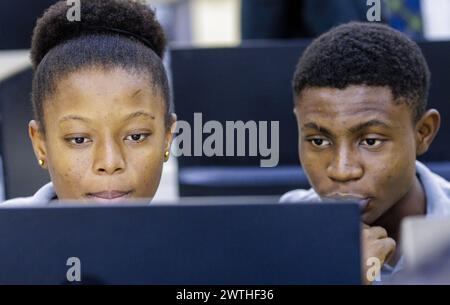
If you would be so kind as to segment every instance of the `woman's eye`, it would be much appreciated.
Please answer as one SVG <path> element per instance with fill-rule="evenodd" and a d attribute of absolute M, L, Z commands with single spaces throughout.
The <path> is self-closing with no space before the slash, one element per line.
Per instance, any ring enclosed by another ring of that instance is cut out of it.
<path fill-rule="evenodd" d="M 76 137 L 68 139 L 71 144 L 80 145 L 84 144 L 88 142 L 88 138 L 84 137 Z"/>
<path fill-rule="evenodd" d="M 361 141 L 361 145 L 373 148 L 373 147 L 377 147 L 383 143 L 383 141 L 379 139 L 369 138 L 368 138 Z"/>
<path fill-rule="evenodd" d="M 133 134 L 129 136 L 126 137 L 126 140 L 128 140 L 136 142 L 141 142 L 145 140 L 149 135 L 149 134 L 142 133 L 140 134 Z"/>
<path fill-rule="evenodd" d="M 315 139 L 310 139 L 309 142 L 311 142 L 312 145 L 316 147 L 323 148 L 329 146 L 331 144 L 330 141 L 322 138 L 313 138 Z"/>

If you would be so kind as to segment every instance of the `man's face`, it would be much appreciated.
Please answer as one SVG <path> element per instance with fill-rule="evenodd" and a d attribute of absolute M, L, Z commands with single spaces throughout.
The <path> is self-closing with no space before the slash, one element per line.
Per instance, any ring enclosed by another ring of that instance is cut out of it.
<path fill-rule="evenodd" d="M 410 108 L 404 103 L 395 103 L 390 89 L 386 87 L 377 87 L 354 85 L 341 90 L 334 88 L 307 88 L 298 96 L 294 110 L 297 119 L 299 132 L 299 153 L 300 161 L 314 190 L 323 198 L 344 199 L 357 199 L 363 207 L 362 218 L 365 223 L 372 224 L 407 193 L 411 187 L 415 176 L 416 144 L 415 131 Z"/>

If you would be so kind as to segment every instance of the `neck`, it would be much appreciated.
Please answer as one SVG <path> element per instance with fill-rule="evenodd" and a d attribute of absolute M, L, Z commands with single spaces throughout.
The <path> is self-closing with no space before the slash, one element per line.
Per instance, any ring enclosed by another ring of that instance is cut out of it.
<path fill-rule="evenodd" d="M 397 242 L 397 247 L 395 253 L 391 258 L 388 263 L 396 263 L 400 256 L 399 246 L 400 240 L 400 229 L 401 221 L 406 217 L 416 215 L 424 215 L 426 212 L 426 200 L 425 193 L 419 180 L 416 175 L 413 184 L 408 193 L 404 196 L 377 220 L 373 225 L 383 227 L 387 232 L 389 237 L 393 238 Z"/>

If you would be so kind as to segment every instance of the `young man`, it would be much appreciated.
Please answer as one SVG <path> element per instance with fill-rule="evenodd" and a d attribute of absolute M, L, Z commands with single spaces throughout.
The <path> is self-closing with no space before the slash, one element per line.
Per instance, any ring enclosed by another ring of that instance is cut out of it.
<path fill-rule="evenodd" d="M 294 110 L 299 128 L 299 158 L 313 189 L 292 191 L 281 197 L 281 202 L 290 202 L 304 200 L 320 201 L 328 199 L 347 199 L 361 202 L 363 229 L 363 264 L 366 269 L 367 258 L 376 257 L 384 265 L 381 272 L 382 280 L 403 268 L 401 255 L 396 247 L 399 241 L 399 228 L 403 217 L 414 215 L 450 214 L 450 184 L 415 159 L 427 151 L 439 128 L 441 115 L 434 109 L 426 110 L 430 73 L 422 52 L 416 44 L 401 33 L 381 24 L 369 23 L 348 23 L 333 29 L 316 39 L 302 55 L 294 75 L 293 86 L 295 101 Z"/>

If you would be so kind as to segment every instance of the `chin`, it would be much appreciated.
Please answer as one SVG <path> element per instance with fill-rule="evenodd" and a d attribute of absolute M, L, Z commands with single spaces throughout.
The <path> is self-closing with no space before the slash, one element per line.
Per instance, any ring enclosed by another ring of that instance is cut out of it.
<path fill-rule="evenodd" d="M 371 215 L 363 214 L 361 217 L 363 223 L 370 226 L 374 223 L 373 217 Z"/>
<path fill-rule="evenodd" d="M 379 217 L 379 216 L 376 215 L 375 211 L 370 211 L 363 213 L 361 216 L 362 222 L 370 226 L 374 224 Z"/>

